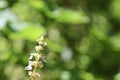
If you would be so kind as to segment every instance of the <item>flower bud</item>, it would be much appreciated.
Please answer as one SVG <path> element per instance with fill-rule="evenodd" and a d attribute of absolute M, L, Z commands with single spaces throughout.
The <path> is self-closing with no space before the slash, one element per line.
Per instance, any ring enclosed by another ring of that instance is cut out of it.
<path fill-rule="evenodd" d="M 35 72 L 29 71 L 28 74 L 30 77 L 31 78 L 37 79 L 40 78 L 40 74 Z"/>
<path fill-rule="evenodd" d="M 45 49 L 41 46 L 35 46 L 35 50 L 38 51 Z"/>

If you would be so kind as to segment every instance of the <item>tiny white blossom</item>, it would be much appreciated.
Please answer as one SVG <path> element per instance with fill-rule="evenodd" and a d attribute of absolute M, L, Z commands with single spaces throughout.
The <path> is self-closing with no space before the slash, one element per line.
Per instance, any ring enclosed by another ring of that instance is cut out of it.
<path fill-rule="evenodd" d="M 39 37 L 41 38 L 36 41 L 38 42 L 45 40 L 44 39 L 43 35 L 42 37 Z"/>
<path fill-rule="evenodd" d="M 34 56 L 30 55 L 29 60 L 33 59 L 33 57 Z"/>
<path fill-rule="evenodd" d="M 35 46 L 36 51 L 39 51 L 45 49 L 41 46 Z"/>
<path fill-rule="evenodd" d="M 45 42 L 44 41 L 43 46 L 46 46 L 48 44 Z"/>
<path fill-rule="evenodd" d="M 25 66 L 25 70 L 32 70 L 32 65 L 28 65 L 26 68 Z"/>

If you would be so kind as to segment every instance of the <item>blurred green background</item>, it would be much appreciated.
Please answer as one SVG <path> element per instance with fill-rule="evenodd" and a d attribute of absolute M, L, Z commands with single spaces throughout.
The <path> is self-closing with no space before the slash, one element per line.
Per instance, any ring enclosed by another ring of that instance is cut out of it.
<path fill-rule="evenodd" d="M 45 35 L 46 37 L 45 39 L 48 44 L 44 52 L 47 57 L 48 62 L 44 63 L 44 67 L 39 71 L 41 75 L 41 80 L 120 80 L 120 0 L 0 0 L 0 80 L 29 80 L 27 73 L 24 68 L 27 64 L 28 58 L 30 53 L 35 51 L 34 46 L 36 45 L 36 41 L 40 36 Z"/>

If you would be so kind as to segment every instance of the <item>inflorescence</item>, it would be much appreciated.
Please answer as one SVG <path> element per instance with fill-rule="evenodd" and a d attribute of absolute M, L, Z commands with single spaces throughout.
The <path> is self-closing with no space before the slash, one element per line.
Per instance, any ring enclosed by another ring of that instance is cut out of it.
<path fill-rule="evenodd" d="M 29 71 L 28 72 L 28 74 L 31 80 L 35 80 L 40 78 L 40 75 L 37 71 L 38 68 L 42 68 L 44 66 L 43 63 L 44 62 L 46 62 L 46 58 L 47 57 L 43 56 L 42 52 L 44 49 L 44 48 L 47 44 L 48 43 L 44 42 L 44 37 L 42 36 L 41 38 L 37 40 L 38 44 L 39 45 L 35 46 L 36 53 L 35 51 L 35 53 L 31 53 L 28 61 L 28 65 L 29 66 L 25 67 L 25 70 Z"/>

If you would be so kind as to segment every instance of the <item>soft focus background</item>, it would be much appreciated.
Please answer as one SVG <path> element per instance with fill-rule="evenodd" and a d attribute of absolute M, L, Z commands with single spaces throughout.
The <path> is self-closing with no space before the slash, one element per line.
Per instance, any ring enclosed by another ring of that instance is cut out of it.
<path fill-rule="evenodd" d="M 29 80 L 27 73 L 24 68 L 27 64 L 28 58 L 30 53 L 35 51 L 34 46 L 36 45 L 36 41 L 40 36 L 45 35 L 46 37 L 45 39 L 48 44 L 44 52 L 47 57 L 48 62 L 44 64 L 44 68 L 39 71 L 41 75 L 41 80 L 120 80 L 120 0 L 0 0 L 0 80 Z"/>

